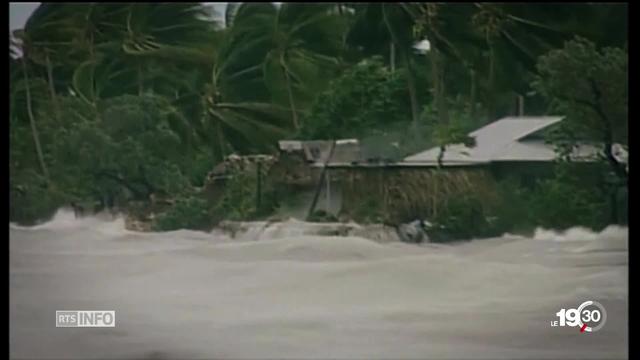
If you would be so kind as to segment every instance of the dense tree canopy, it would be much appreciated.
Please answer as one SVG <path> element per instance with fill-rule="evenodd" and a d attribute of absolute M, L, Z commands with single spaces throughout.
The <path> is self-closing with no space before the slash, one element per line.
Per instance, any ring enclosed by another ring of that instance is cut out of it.
<path fill-rule="evenodd" d="M 202 187 L 206 173 L 229 154 L 274 153 L 277 139 L 300 138 L 378 137 L 383 140 L 392 131 L 419 144 L 445 144 L 471 128 L 503 115 L 516 114 L 518 97 L 527 99 L 527 113 L 543 114 L 550 110 L 569 117 L 570 135 L 606 142 L 602 155 L 610 160 L 611 143 L 626 143 L 627 111 L 626 4 L 565 3 L 561 4 L 449 3 L 416 4 L 304 3 L 229 3 L 221 23 L 211 17 L 210 10 L 201 3 L 41 3 L 23 28 L 11 34 L 10 61 L 11 217 L 19 220 L 43 218 L 59 205 L 73 201 L 125 204 L 149 200 L 155 196 L 190 197 Z M 430 45 L 429 51 L 416 51 L 415 44 L 426 39 Z"/>

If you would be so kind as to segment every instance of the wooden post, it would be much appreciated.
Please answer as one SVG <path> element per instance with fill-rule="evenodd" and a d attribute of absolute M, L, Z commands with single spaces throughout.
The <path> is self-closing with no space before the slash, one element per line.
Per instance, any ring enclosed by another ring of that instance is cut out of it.
<path fill-rule="evenodd" d="M 329 170 L 327 171 L 326 172 L 326 185 L 327 183 L 326 190 L 327 193 L 326 196 L 327 201 L 326 199 L 327 204 L 326 205 L 326 209 L 327 213 L 329 213 L 331 208 L 331 195 L 330 191 L 331 191 L 330 183 L 331 179 L 330 174 L 330 170 Z"/>
<path fill-rule="evenodd" d="M 257 179 L 256 200 L 256 211 L 260 211 L 259 210 L 261 206 L 261 166 L 262 164 L 259 160 L 257 163 Z"/>
<path fill-rule="evenodd" d="M 395 48 L 393 41 L 392 40 L 390 43 L 390 62 L 391 72 L 394 73 L 395 71 Z"/>
<path fill-rule="evenodd" d="M 518 112 L 517 116 L 520 117 L 524 116 L 524 97 L 521 95 L 517 95 L 517 108 L 518 106 L 517 112 Z"/>
<path fill-rule="evenodd" d="M 325 174 L 327 170 L 327 166 L 332 158 L 336 145 L 336 141 L 334 140 L 331 147 L 329 154 L 324 164 L 316 190 L 312 203 L 308 211 L 307 218 L 308 219 L 310 218 L 314 211 L 322 188 L 325 177 Z"/>

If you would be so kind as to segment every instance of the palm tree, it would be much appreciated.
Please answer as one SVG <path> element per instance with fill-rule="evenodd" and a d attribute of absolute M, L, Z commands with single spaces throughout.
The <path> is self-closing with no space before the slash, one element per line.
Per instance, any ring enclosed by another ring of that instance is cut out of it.
<path fill-rule="evenodd" d="M 14 38 L 11 45 L 16 48 L 21 52 L 20 60 L 22 67 L 22 74 L 24 78 L 27 111 L 34 143 L 39 164 L 43 175 L 46 180 L 49 181 L 49 172 L 45 162 L 39 135 L 33 111 L 33 107 L 31 93 L 31 86 L 29 76 L 26 54 L 21 37 L 24 33 L 20 31 L 16 31 L 14 34 Z"/>
<path fill-rule="evenodd" d="M 230 5 L 225 15 L 226 28 L 209 34 L 215 43 L 215 48 L 194 51 L 206 52 L 213 61 L 194 64 L 182 85 L 180 96 L 175 100 L 176 106 L 184 110 L 186 117 L 190 119 L 193 127 L 201 140 L 211 147 L 216 158 L 220 159 L 232 152 L 251 152 L 268 150 L 274 145 L 275 139 L 286 134 L 287 128 L 284 123 L 285 113 L 283 108 L 269 104 L 269 92 L 265 85 L 262 70 L 266 47 L 263 38 L 255 38 L 247 25 L 250 19 L 257 20 L 262 5 L 243 5 L 238 6 Z"/>
<path fill-rule="evenodd" d="M 127 93 L 141 95 L 148 92 L 172 99 L 176 116 L 186 119 L 201 141 L 213 146 L 219 159 L 232 151 L 249 151 L 264 144 L 263 138 L 276 132 L 281 135 L 280 127 L 273 126 L 276 110 L 264 103 L 246 98 L 247 88 L 262 81 L 260 59 L 252 55 L 252 43 L 243 33 L 230 29 L 220 30 L 219 25 L 206 18 L 206 9 L 197 3 L 153 4 L 92 5 L 85 8 L 86 16 L 74 17 L 77 38 L 75 52 L 83 54 L 85 61 L 76 67 L 73 78 L 74 90 L 83 98 L 94 105 L 99 98 Z M 248 64 L 253 59 L 256 64 Z"/>
<path fill-rule="evenodd" d="M 417 24 L 416 38 L 428 37 L 431 46 L 430 55 L 435 100 L 441 122 L 447 122 L 446 95 L 443 78 L 444 74 L 444 60 L 452 66 L 462 65 L 468 71 L 470 82 L 470 100 L 473 111 L 477 89 L 481 88 L 489 118 L 497 116 L 497 100 L 499 95 L 515 92 L 521 94 L 527 92 L 529 79 L 528 73 L 535 71 L 535 62 L 537 57 L 568 38 L 570 31 L 560 29 L 571 12 L 557 11 L 553 8 L 538 6 L 534 4 L 518 5 L 482 3 L 450 4 L 411 4 L 403 4 L 404 8 L 413 16 Z"/>
<path fill-rule="evenodd" d="M 448 4 L 426 3 L 424 4 L 402 4 L 405 9 L 415 21 L 414 34 L 416 40 L 420 40 L 425 38 L 429 41 L 430 47 L 427 57 L 430 63 L 433 94 L 440 124 L 447 124 L 449 120 L 447 101 L 447 93 L 445 77 L 445 65 L 449 63 L 448 67 L 462 66 L 469 75 L 471 85 L 470 96 L 471 108 L 475 105 L 476 68 L 472 55 L 478 44 L 478 40 L 471 31 L 467 23 L 473 9 L 467 4 Z"/>
<path fill-rule="evenodd" d="M 177 3 L 167 4 L 145 3 L 136 3 L 127 5 L 126 16 L 119 20 L 126 20 L 118 30 L 121 36 L 122 48 L 125 55 L 124 59 L 130 58 L 136 74 L 138 94 L 142 94 L 145 90 L 147 79 L 145 71 L 154 60 L 161 58 L 175 60 L 181 57 L 197 57 L 203 53 L 193 50 L 201 47 L 209 40 L 208 33 L 216 28 L 216 24 L 206 18 L 208 10 L 200 3 Z"/>
<path fill-rule="evenodd" d="M 490 115 L 496 115 L 496 96 L 508 90 L 516 93 L 520 97 L 529 90 L 529 84 L 537 70 L 535 66 L 538 57 L 555 48 L 561 47 L 563 43 L 578 34 L 589 32 L 589 26 L 584 26 L 585 23 L 592 23 L 594 28 L 604 28 L 599 26 L 600 13 L 607 13 L 606 9 L 625 9 L 597 4 L 597 11 L 592 4 L 572 4 L 564 6 L 552 7 L 535 4 L 521 4 L 515 5 L 507 4 L 473 3 L 477 13 L 472 16 L 472 21 L 477 33 L 483 37 L 488 55 L 487 88 L 486 94 L 490 96 L 487 100 Z M 521 75 L 514 77 L 514 72 Z"/>
<path fill-rule="evenodd" d="M 276 102 L 286 103 L 290 110 L 293 129 L 299 129 L 300 125 L 299 115 L 301 104 L 313 97 L 312 90 L 318 91 L 327 81 L 332 71 L 337 70 L 343 43 L 343 35 L 346 28 L 346 21 L 337 14 L 333 4 L 304 4 L 286 3 L 279 6 L 267 3 L 262 4 L 244 4 L 233 9 L 233 33 L 250 42 L 257 55 L 263 50 L 262 72 L 266 83 Z"/>
<path fill-rule="evenodd" d="M 54 75 L 54 68 L 59 65 L 66 56 L 64 49 L 69 43 L 71 36 L 64 25 L 69 15 L 68 6 L 62 6 L 52 3 L 42 3 L 32 14 L 27 21 L 23 30 L 19 31 L 18 37 L 20 37 L 22 54 L 27 60 L 45 68 L 49 91 L 49 95 L 53 105 L 54 115 L 57 119 L 59 115 L 59 109 L 56 88 L 56 79 Z"/>
<path fill-rule="evenodd" d="M 395 72 L 398 57 L 407 71 L 407 89 L 410 97 L 413 123 L 417 125 L 418 117 L 418 102 L 416 92 L 415 78 L 411 56 L 413 51 L 414 41 L 412 34 L 412 27 L 414 20 L 405 7 L 394 4 L 378 3 L 374 4 L 353 4 L 356 18 L 347 37 L 347 41 L 353 47 L 360 48 L 365 55 L 386 54 L 388 49 L 389 67 Z"/>
<path fill-rule="evenodd" d="M 212 61 L 205 51 L 195 51 L 204 47 L 208 43 L 211 30 L 216 28 L 216 24 L 206 18 L 206 8 L 198 3 L 162 4 L 143 3 L 127 4 L 102 4 L 90 3 L 76 9 L 75 13 L 68 18 L 67 25 L 74 36 L 70 53 L 83 61 L 76 64 L 73 80 L 77 92 L 81 93 L 88 101 L 93 102 L 101 95 L 129 93 L 140 95 L 148 91 L 156 94 L 155 83 L 159 78 L 167 79 L 172 76 L 178 80 L 182 75 L 175 74 L 176 64 Z M 117 84 L 118 88 L 112 88 L 112 84 Z"/>

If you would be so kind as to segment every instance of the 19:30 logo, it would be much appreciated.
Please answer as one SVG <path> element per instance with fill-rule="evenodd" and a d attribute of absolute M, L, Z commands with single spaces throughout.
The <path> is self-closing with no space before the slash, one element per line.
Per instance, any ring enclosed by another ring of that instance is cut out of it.
<path fill-rule="evenodd" d="M 579 327 L 580 332 L 595 332 L 601 329 L 605 325 L 607 314 L 605 308 L 598 302 L 589 300 L 584 302 L 576 309 L 562 309 L 554 315 L 559 317 L 559 321 L 551 321 L 551 326 L 554 327 L 560 326 L 561 327 L 567 326 L 574 327 Z"/>

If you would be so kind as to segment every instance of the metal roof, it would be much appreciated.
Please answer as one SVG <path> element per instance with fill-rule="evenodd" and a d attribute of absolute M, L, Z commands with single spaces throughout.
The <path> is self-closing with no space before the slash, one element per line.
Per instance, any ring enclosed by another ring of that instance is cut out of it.
<path fill-rule="evenodd" d="M 492 162 L 508 161 L 512 162 L 555 161 L 557 155 L 553 146 L 537 139 L 526 139 L 531 135 L 561 121 L 564 117 L 556 116 L 549 116 L 545 117 L 507 117 L 489 124 L 468 134 L 475 138 L 476 146 L 470 148 L 462 144 L 455 144 L 447 145 L 442 162 L 442 166 L 453 166 L 486 164 Z M 417 166 L 437 166 L 440 147 L 436 147 L 405 158 L 402 163 Z M 583 144 L 576 147 L 572 155 L 573 160 L 584 161 L 594 161 L 602 149 L 594 145 Z M 614 156 L 623 163 L 627 163 L 628 155 L 622 146 L 614 144 Z"/>
<path fill-rule="evenodd" d="M 447 145 L 443 160 L 443 165 L 450 165 L 463 163 L 468 164 L 480 164 L 495 161 L 547 161 L 555 158 L 555 153 L 553 147 L 541 141 L 519 141 L 527 136 L 561 121 L 563 117 L 553 116 L 547 117 L 507 117 L 489 124 L 469 134 L 469 136 L 475 138 L 476 143 L 475 147 L 468 147 L 462 144 L 455 144 Z M 440 152 L 439 146 L 405 158 L 404 162 L 410 163 L 437 164 L 437 159 Z"/>

